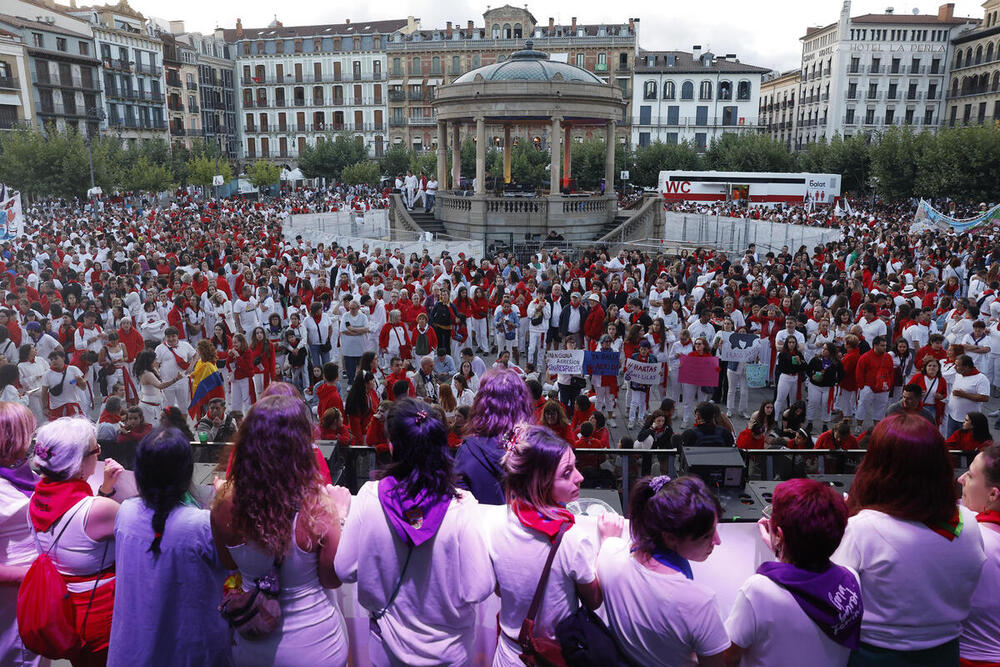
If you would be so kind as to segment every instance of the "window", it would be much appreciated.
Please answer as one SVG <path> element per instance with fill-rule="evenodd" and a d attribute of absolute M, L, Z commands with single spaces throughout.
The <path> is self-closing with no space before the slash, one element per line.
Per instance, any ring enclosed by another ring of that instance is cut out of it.
<path fill-rule="evenodd" d="M 36 33 L 32 32 L 32 42 L 35 47 L 40 48 L 44 48 L 44 37 L 42 33 Z"/>
<path fill-rule="evenodd" d="M 910 73 L 920 73 L 920 58 L 915 57 L 911 59 Z"/>
<path fill-rule="evenodd" d="M 865 124 L 868 125 L 874 124 L 875 109 L 870 107 L 866 109 L 865 120 Z"/>
<path fill-rule="evenodd" d="M 704 152 L 707 147 L 707 134 L 703 132 L 695 133 L 695 141 L 696 149 L 700 152 Z"/>
<path fill-rule="evenodd" d="M 885 125 L 891 125 L 894 120 L 894 108 L 887 108 L 885 114 Z"/>
<path fill-rule="evenodd" d="M 855 122 L 855 108 L 847 108 L 845 114 L 845 125 L 853 125 Z"/>
<path fill-rule="evenodd" d="M 672 105 L 667 107 L 667 125 L 679 125 L 679 111 L 680 107 L 677 105 Z"/>
<path fill-rule="evenodd" d="M 674 145 L 678 144 L 679 136 L 677 132 L 669 132 L 665 134 L 665 143 Z"/>
<path fill-rule="evenodd" d="M 501 39 L 501 29 L 499 24 L 494 24 L 491 31 L 491 35 L 493 39 Z"/>
<path fill-rule="evenodd" d="M 750 100 L 751 94 L 751 85 L 750 81 L 740 81 L 738 85 L 737 92 L 737 99 L 741 101 L 745 101 Z"/>
<path fill-rule="evenodd" d="M 880 63 L 880 58 L 873 57 L 871 63 L 870 72 L 875 73 L 879 72 L 881 68 Z"/>
<path fill-rule="evenodd" d="M 887 99 L 892 100 L 896 100 L 897 88 L 897 84 L 893 82 L 888 85 L 887 95 Z"/>
<path fill-rule="evenodd" d="M 657 96 L 657 82 L 655 81 L 649 80 L 644 83 L 644 87 L 643 98 L 646 100 L 655 100 Z"/>
<path fill-rule="evenodd" d="M 693 83 L 690 81 L 686 81 L 682 84 L 681 97 L 682 100 L 692 100 L 694 96 L 693 89 Z"/>
<path fill-rule="evenodd" d="M 585 65 L 585 57 L 583 53 L 577 53 L 575 57 L 575 63 L 577 67 L 583 68 Z"/>
<path fill-rule="evenodd" d="M 877 95 L 878 84 L 873 82 L 869 84 L 867 99 L 876 99 Z"/>
<path fill-rule="evenodd" d="M 853 100 L 857 98 L 857 83 L 852 81 L 848 84 L 848 88 L 847 99 Z"/>
<path fill-rule="evenodd" d="M 718 100 L 732 100 L 732 84 L 729 80 L 724 80 L 719 83 L 718 94 Z"/>
<path fill-rule="evenodd" d="M 597 54 L 597 64 L 599 67 L 603 64 L 603 70 L 606 71 L 607 67 L 607 54 L 603 52 Z"/>
<path fill-rule="evenodd" d="M 708 100 L 712 99 L 712 81 L 702 81 L 700 85 L 699 92 L 699 100 Z"/>
<path fill-rule="evenodd" d="M 421 61 L 419 57 L 413 57 L 411 61 L 410 75 L 421 75 Z"/>
<path fill-rule="evenodd" d="M 401 60 L 399 57 L 394 57 L 392 61 L 392 65 L 393 75 L 400 76 L 402 75 Z"/>
<path fill-rule="evenodd" d="M 666 81 L 663 85 L 663 99 L 671 100 L 675 99 L 675 86 L 674 82 L 670 81 Z"/>
<path fill-rule="evenodd" d="M 708 105 L 700 105 L 696 107 L 696 119 L 695 123 L 699 126 L 704 126 L 708 124 Z"/>
<path fill-rule="evenodd" d="M 639 120 L 638 124 L 642 126 L 647 126 L 651 124 L 651 106 L 647 105 L 640 106 L 640 111 Z"/>
<path fill-rule="evenodd" d="M 650 145 L 650 132 L 639 132 L 639 147 L 646 147 Z"/>
<path fill-rule="evenodd" d="M 737 125 L 738 113 L 738 107 L 734 105 L 732 106 L 724 106 L 723 108 L 722 125 L 727 126 L 733 126 Z"/>
<path fill-rule="evenodd" d="M 930 74 L 936 74 L 939 72 L 940 64 L 940 59 L 936 58 L 931 60 Z"/>
<path fill-rule="evenodd" d="M 891 61 L 890 72 L 894 74 L 899 73 L 900 69 L 900 58 L 892 58 Z"/>
<path fill-rule="evenodd" d="M 914 116 L 914 109 L 906 109 L 904 119 L 905 125 L 912 125 Z"/>

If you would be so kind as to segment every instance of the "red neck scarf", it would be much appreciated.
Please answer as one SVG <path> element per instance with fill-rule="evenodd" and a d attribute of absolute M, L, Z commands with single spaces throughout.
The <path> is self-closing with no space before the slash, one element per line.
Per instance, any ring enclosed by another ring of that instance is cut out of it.
<path fill-rule="evenodd" d="M 43 477 L 37 484 L 29 503 L 29 516 L 36 531 L 42 532 L 46 531 L 63 516 L 66 512 L 82 499 L 94 495 L 90 486 L 85 480 L 72 480 L 60 482 L 51 481 Z"/>
<path fill-rule="evenodd" d="M 961 533 L 963 528 L 963 522 L 960 513 L 956 505 L 955 515 L 948 521 L 935 524 L 928 523 L 924 524 L 939 535 L 953 542 Z"/>
<path fill-rule="evenodd" d="M 565 508 L 556 508 L 555 513 L 558 519 L 552 519 L 544 515 L 536 509 L 519 500 L 515 500 L 511 505 L 511 509 L 524 527 L 541 532 L 552 542 L 564 523 L 572 526 L 575 522 L 575 516 Z"/>
<path fill-rule="evenodd" d="M 1000 525 L 1000 511 L 994 510 L 990 510 L 988 511 L 977 514 L 976 518 L 979 523 L 989 523 L 997 525 Z"/>

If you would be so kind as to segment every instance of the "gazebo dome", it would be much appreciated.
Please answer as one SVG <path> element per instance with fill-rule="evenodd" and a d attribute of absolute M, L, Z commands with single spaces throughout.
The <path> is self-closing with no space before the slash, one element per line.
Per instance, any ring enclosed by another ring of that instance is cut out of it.
<path fill-rule="evenodd" d="M 481 79 L 487 81 L 570 81 L 602 85 L 606 85 L 601 79 L 584 69 L 570 64 L 550 60 L 548 54 L 533 49 L 533 41 L 527 40 L 525 49 L 514 52 L 507 60 L 487 65 L 467 72 L 456 79 L 453 84 L 471 83 Z"/>

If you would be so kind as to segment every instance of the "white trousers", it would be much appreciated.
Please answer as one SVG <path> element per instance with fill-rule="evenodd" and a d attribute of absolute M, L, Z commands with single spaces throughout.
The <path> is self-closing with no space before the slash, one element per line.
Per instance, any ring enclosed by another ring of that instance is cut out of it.
<path fill-rule="evenodd" d="M 828 408 L 829 402 L 829 394 L 832 388 L 826 387 L 820 387 L 815 385 L 811 382 L 807 382 L 808 391 L 807 416 L 807 421 L 814 421 L 819 420 L 823 423 L 829 423 L 831 416 L 831 412 Z"/>
<path fill-rule="evenodd" d="M 682 417 L 682 425 L 686 425 L 692 422 L 695 407 L 697 406 L 697 396 L 699 388 L 697 385 L 684 383 L 680 385 L 681 400 L 683 405 Z"/>
<path fill-rule="evenodd" d="M 631 423 L 640 423 L 644 419 L 646 414 L 647 392 L 643 391 L 636 391 L 629 387 L 628 420 Z"/>
<path fill-rule="evenodd" d="M 857 408 L 855 417 L 858 422 L 863 424 L 870 417 L 874 422 L 884 418 L 887 409 L 889 396 L 888 392 L 875 393 L 869 387 L 862 387 L 859 392 Z"/>
<path fill-rule="evenodd" d="M 475 346 L 481 349 L 489 350 L 491 346 L 488 340 L 487 322 L 486 318 L 469 318 L 468 322 L 469 326 L 470 338 L 475 340 Z"/>
<path fill-rule="evenodd" d="M 536 368 L 540 369 L 545 356 L 545 338 L 547 331 L 529 331 L 527 357 L 526 363 L 534 363 Z"/>
<path fill-rule="evenodd" d="M 775 414 L 778 415 L 793 402 L 796 400 L 798 381 L 798 377 L 794 375 L 783 374 L 779 374 L 777 380 L 777 394 L 775 402 Z"/>
<path fill-rule="evenodd" d="M 727 397 L 727 407 L 729 411 L 737 410 L 744 413 L 748 411 L 749 388 L 748 388 L 745 374 L 742 368 L 735 372 L 727 369 L 728 388 Z M 739 393 L 739 404 L 737 408 L 737 393 Z"/>
<path fill-rule="evenodd" d="M 250 378 L 232 379 L 232 390 L 230 398 L 230 409 L 242 411 L 245 415 L 250 406 Z"/>
<path fill-rule="evenodd" d="M 163 390 L 164 396 L 164 400 L 163 407 L 174 406 L 181 410 L 181 412 L 186 414 L 191 402 L 188 380 L 186 378 L 182 378 L 172 385 Z"/>
<path fill-rule="evenodd" d="M 857 407 L 857 391 L 846 391 L 841 388 L 837 397 L 835 405 L 836 409 L 840 410 L 844 417 L 853 417 Z"/>

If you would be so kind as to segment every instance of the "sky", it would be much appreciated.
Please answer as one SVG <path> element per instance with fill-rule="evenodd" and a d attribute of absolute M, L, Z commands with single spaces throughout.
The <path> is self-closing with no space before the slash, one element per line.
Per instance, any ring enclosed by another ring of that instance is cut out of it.
<path fill-rule="evenodd" d="M 783 71 L 798 67 L 801 50 L 799 39 L 809 26 L 824 26 L 837 21 L 842 5 L 841 0 L 715 0 L 704 5 L 693 3 L 640 1 L 623 10 L 606 0 L 534 0 L 526 5 L 540 24 L 547 24 L 550 16 L 568 25 L 575 14 L 581 23 L 625 23 L 631 15 L 640 18 L 639 41 L 643 49 L 689 51 L 695 43 L 716 53 L 735 53 L 741 62 Z M 409 14 L 419 18 L 424 29 L 443 28 L 447 21 L 463 25 L 471 18 L 477 27 L 482 26 L 482 14 L 490 4 L 468 0 L 412 0 L 408 3 L 366 3 L 345 12 L 346 5 L 300 0 L 287 0 L 279 5 L 252 0 L 170 0 L 130 0 L 131 6 L 148 16 L 171 20 L 184 20 L 186 30 L 208 32 L 217 27 L 232 28 L 238 16 L 246 28 L 264 27 L 276 17 L 286 26 L 383 19 L 404 18 Z M 908 0 L 905 5 L 896 0 L 853 0 L 851 14 L 883 13 L 887 7 L 894 7 L 897 14 L 911 14 L 916 7 L 923 14 L 936 14 L 939 2 L 928 0 Z M 981 3 L 975 0 L 956 0 L 955 15 L 983 18 Z M 163 15 L 166 6 L 172 7 L 170 15 Z M 504 2 L 493 0 L 492 7 L 501 6 Z M 523 1 L 515 0 L 509 4 L 524 5 Z"/>

